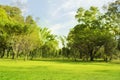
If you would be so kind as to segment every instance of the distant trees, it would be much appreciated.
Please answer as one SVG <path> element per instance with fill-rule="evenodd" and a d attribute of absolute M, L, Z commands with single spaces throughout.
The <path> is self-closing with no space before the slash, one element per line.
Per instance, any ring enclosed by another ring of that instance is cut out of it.
<path fill-rule="evenodd" d="M 5 57 L 5 56 L 13 58 L 11 59 L 16 59 L 20 57 L 25 59 L 26 60 L 30 58 L 31 59 L 39 55 L 39 58 L 41 53 L 42 54 L 41 56 L 43 57 L 42 55 L 51 55 L 55 53 L 58 48 L 58 43 L 55 37 L 56 37 L 55 35 L 51 34 L 49 30 L 46 28 L 42 28 L 38 27 L 38 26 L 34 20 L 30 15 L 25 18 L 23 17 L 19 8 L 15 7 L 5 6 L 1 5 L 0 8 L 0 40 L 0 54 L 1 58 Z M 41 50 L 42 50 L 42 53 L 38 52 Z"/>
<path fill-rule="evenodd" d="M 47 28 L 43 28 L 39 27 L 33 18 L 29 15 L 25 17 L 22 14 L 20 9 L 16 7 L 6 6 L 0 5 L 0 57 L 3 58 L 10 58 L 14 59 L 23 58 L 24 60 L 38 58 L 64 58 L 77 60 L 77 59 L 85 61 L 93 61 L 96 59 L 102 59 L 106 61 L 110 61 L 114 58 L 119 57 L 120 59 L 120 1 L 116 0 L 116 1 L 112 3 L 107 7 L 103 8 L 107 11 L 104 13 L 100 13 L 99 9 L 96 7 L 91 6 L 90 9 L 87 10 L 83 8 L 79 8 L 75 16 L 78 22 L 75 27 L 72 28 L 69 33 L 67 37 L 63 36 L 58 37 L 57 35 L 52 34 L 50 30 Z M 62 46 L 60 49 L 60 44 L 59 44 L 60 42 Z"/>
<path fill-rule="evenodd" d="M 41 43 L 42 44 L 40 48 L 41 52 L 41 56 L 44 57 L 55 57 L 57 53 L 57 51 L 59 47 L 57 46 L 59 46 L 58 42 L 56 38 L 56 35 L 51 34 L 50 30 L 47 28 L 42 28 L 44 29 L 40 29 L 40 33 Z"/>
<path fill-rule="evenodd" d="M 105 61 L 111 60 L 113 55 L 114 55 L 115 51 L 117 47 L 117 43 L 119 30 L 119 23 L 116 21 L 120 20 L 118 17 L 119 17 L 119 12 L 118 7 L 120 6 L 119 1 L 114 2 L 116 3 L 111 3 L 109 7 L 108 8 L 107 12 L 104 14 L 100 13 L 97 7 L 92 7 L 88 10 L 82 9 L 84 8 L 79 8 L 77 12 L 76 16 L 75 16 L 78 21 L 78 23 L 70 32 L 68 36 L 69 47 L 74 50 L 73 56 L 78 57 L 76 58 L 81 58 L 88 61 L 88 60 L 92 61 L 97 57 L 95 56 L 99 54 L 97 52 L 102 48 L 104 48 L 104 52 L 100 55 L 103 56 L 100 58 L 104 58 Z"/>

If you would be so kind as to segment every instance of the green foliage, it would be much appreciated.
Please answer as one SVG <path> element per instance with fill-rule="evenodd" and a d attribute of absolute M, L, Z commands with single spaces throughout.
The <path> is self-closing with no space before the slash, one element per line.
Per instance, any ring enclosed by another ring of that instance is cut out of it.
<path fill-rule="evenodd" d="M 19 56 L 24 56 L 25 60 L 29 58 L 29 57 L 33 58 L 38 53 L 40 55 L 39 49 L 43 49 L 42 48 L 44 45 L 47 49 L 48 48 L 46 52 L 49 50 L 50 53 L 49 54 L 55 53 L 55 52 L 58 48 L 58 42 L 55 37 L 56 37 L 55 35 L 51 34 L 51 33 L 47 28 L 43 28 L 43 29 L 39 27 L 32 17 L 33 16 L 28 16 L 25 18 L 22 16 L 21 11 L 20 9 L 16 7 L 6 6 L 0 5 L 0 36 L 0 49 L 1 57 L 4 57 L 5 55 L 5 51 L 7 51 L 7 57 L 9 57 L 13 58 L 13 59 L 21 57 Z"/>
<path fill-rule="evenodd" d="M 115 23 L 110 16 L 106 15 L 106 12 L 105 14 L 101 14 L 96 7 L 92 7 L 88 10 L 86 10 L 82 8 L 79 8 L 77 12 L 76 16 L 75 16 L 78 21 L 78 25 L 75 26 L 70 32 L 68 36 L 68 40 L 70 48 L 77 49 L 79 52 L 77 54 L 81 55 L 82 53 L 83 58 L 85 57 L 87 61 L 89 57 L 91 61 L 93 61 L 96 54 L 99 49 L 103 46 L 105 47 L 105 54 L 109 55 L 110 58 L 110 56 L 112 57 L 113 52 L 114 54 L 114 49 L 116 49 L 117 43 L 116 39 L 114 38 L 117 36 L 118 26 L 115 25 Z M 75 54 L 76 55 L 76 51 L 73 55 Z"/>
<path fill-rule="evenodd" d="M 47 28 L 42 28 L 44 29 L 40 29 L 40 33 L 39 34 L 41 42 L 41 47 L 40 48 L 42 57 L 52 57 L 53 55 L 53 58 L 56 54 L 58 49 L 58 44 L 59 46 L 57 39 L 56 40 L 56 35 L 51 34 L 51 31 Z"/>
<path fill-rule="evenodd" d="M 75 27 L 71 29 L 68 35 L 68 37 L 63 36 L 57 37 L 56 35 L 52 34 L 50 30 L 48 28 L 44 28 L 38 27 L 37 23 L 36 22 L 31 15 L 25 16 L 27 17 L 22 16 L 21 10 L 20 9 L 16 7 L 0 5 L 0 57 L 2 58 L 4 57 L 16 59 L 19 58 L 29 59 L 38 58 L 44 58 L 42 57 L 48 58 L 61 57 L 70 59 L 71 57 L 75 60 L 80 59 L 88 61 L 88 60 L 92 61 L 96 58 L 103 58 L 105 61 L 112 60 L 120 48 L 120 11 L 119 9 L 120 5 L 120 1 L 116 0 L 115 2 L 109 4 L 109 5 L 106 9 L 106 13 L 100 13 L 99 9 L 97 7 L 91 6 L 88 10 L 82 9 L 84 8 L 79 8 L 75 16 L 78 22 Z M 60 44 L 60 42 L 62 46 L 63 47 L 59 48 Z"/>

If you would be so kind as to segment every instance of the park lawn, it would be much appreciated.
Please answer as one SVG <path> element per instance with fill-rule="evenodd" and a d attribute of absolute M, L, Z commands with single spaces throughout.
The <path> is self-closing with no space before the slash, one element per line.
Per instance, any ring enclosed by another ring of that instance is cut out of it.
<path fill-rule="evenodd" d="M 75 62 L 53 61 L 28 61 L 14 60 L 16 61 L 10 60 L 0 60 L 0 80 L 120 80 L 120 64 L 111 63 L 97 62 Z"/>

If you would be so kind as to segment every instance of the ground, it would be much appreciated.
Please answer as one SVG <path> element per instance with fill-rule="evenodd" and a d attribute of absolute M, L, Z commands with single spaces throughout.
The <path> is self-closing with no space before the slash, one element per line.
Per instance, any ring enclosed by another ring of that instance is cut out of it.
<path fill-rule="evenodd" d="M 79 62 L 61 61 L 31 61 L 11 60 L 0 60 L 0 80 L 120 80 L 120 64 L 114 63 L 96 62 Z"/>

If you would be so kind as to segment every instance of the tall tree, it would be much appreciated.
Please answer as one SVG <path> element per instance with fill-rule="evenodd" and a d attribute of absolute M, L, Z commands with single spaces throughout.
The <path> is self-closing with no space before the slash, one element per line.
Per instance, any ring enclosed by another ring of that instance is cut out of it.
<path fill-rule="evenodd" d="M 76 17 L 78 21 L 78 25 L 75 26 L 70 32 L 68 36 L 68 40 L 71 47 L 72 48 L 74 48 L 78 50 L 81 57 L 82 54 L 83 58 L 86 58 L 87 61 L 89 57 L 91 62 L 92 61 L 93 61 L 97 52 L 101 47 L 107 45 L 105 44 L 109 44 L 110 46 L 111 42 L 109 40 L 113 41 L 114 43 L 115 41 L 114 37 L 115 33 L 114 35 L 115 30 L 114 32 L 114 27 L 111 23 L 109 19 L 108 21 L 108 18 L 110 19 L 110 17 L 105 17 L 105 15 L 103 15 L 99 12 L 98 8 L 94 7 L 92 7 L 88 10 L 86 10 L 82 8 L 79 8 L 75 17 Z M 109 54 L 107 51 L 106 54 Z M 114 48 L 116 47 L 115 45 Z M 111 48 L 113 48 L 112 46 Z"/>

